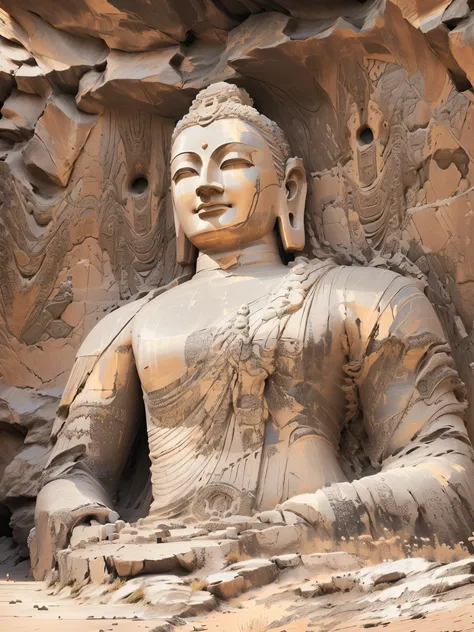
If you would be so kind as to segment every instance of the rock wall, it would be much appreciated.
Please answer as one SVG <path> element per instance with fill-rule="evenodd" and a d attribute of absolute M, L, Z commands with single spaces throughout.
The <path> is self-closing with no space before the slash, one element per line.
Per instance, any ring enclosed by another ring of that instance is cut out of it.
<path fill-rule="evenodd" d="M 95 0 L 67 1 L 0 0 L 0 439 L 0 532 L 10 519 L 15 538 L 23 545 L 30 527 L 38 479 L 44 461 L 54 410 L 80 342 L 102 316 L 138 293 L 168 282 L 180 273 L 174 257 L 174 230 L 169 202 L 167 165 L 171 131 L 199 89 L 215 81 L 226 80 L 247 88 L 259 109 L 282 125 L 296 154 L 304 158 L 310 185 L 307 213 L 308 251 L 316 255 L 320 248 L 332 249 L 346 262 L 387 267 L 418 278 L 437 307 L 454 350 L 461 374 L 473 399 L 474 250 L 470 247 L 474 234 L 474 106 L 473 79 L 474 15 L 467 0 L 364 0 L 281 0 L 180 0 L 171 4 L 162 0 Z M 470 412 L 468 427 L 474 435 L 474 418 Z"/>

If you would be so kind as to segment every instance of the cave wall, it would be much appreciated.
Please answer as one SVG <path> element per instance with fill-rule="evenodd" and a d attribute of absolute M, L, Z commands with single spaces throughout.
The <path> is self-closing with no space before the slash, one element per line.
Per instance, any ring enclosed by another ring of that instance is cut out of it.
<path fill-rule="evenodd" d="M 80 343 L 99 319 L 137 294 L 169 282 L 181 272 L 174 258 L 174 237 L 167 168 L 171 131 L 199 89 L 223 79 L 247 88 L 259 108 L 283 127 L 295 154 L 303 157 L 308 173 L 307 248 L 309 255 L 328 248 L 349 264 L 387 267 L 418 279 L 439 312 L 471 400 L 474 396 L 471 364 L 474 360 L 474 253 L 473 249 L 474 141 L 473 45 L 474 15 L 467 0 L 320 1 L 308 0 L 179 0 L 171 5 L 163 0 L 89 0 L 57 2 L 50 0 L 0 0 L 0 424 L 2 452 L 0 460 L 0 504 L 9 514 L 16 539 L 24 544 L 30 526 L 39 477 L 44 463 L 54 411 Z M 474 435 L 474 417 L 469 412 L 468 428 Z"/>

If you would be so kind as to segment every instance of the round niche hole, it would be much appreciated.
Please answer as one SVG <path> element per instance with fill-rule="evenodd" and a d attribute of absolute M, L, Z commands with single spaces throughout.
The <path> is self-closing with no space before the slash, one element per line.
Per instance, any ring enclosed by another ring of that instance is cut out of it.
<path fill-rule="evenodd" d="M 130 190 L 133 195 L 140 195 L 144 193 L 148 188 L 148 180 L 145 176 L 141 175 L 135 178 L 131 183 Z"/>
<path fill-rule="evenodd" d="M 359 129 L 357 136 L 359 144 L 364 146 L 369 145 L 374 141 L 374 135 L 372 129 L 368 126 L 364 126 Z"/>

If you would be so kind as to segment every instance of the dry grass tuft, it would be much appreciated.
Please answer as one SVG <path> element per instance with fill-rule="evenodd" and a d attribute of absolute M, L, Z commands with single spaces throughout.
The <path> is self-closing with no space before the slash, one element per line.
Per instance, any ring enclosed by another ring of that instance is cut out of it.
<path fill-rule="evenodd" d="M 83 588 L 89 584 L 89 579 L 87 576 L 83 581 L 79 582 L 80 581 L 72 581 L 67 585 L 70 586 L 70 597 L 74 597 L 79 595 Z M 59 590 L 54 593 L 54 594 L 58 594 L 62 588 L 59 584 Z"/>
<path fill-rule="evenodd" d="M 133 604 L 137 603 L 142 600 L 144 599 L 145 595 L 143 588 L 139 588 L 132 593 L 124 600 L 126 603 Z"/>
<path fill-rule="evenodd" d="M 238 562 L 247 560 L 252 559 L 251 556 L 248 555 L 244 553 L 232 552 L 231 552 L 226 555 L 224 559 L 230 564 L 236 563 Z"/>
<path fill-rule="evenodd" d="M 110 585 L 107 591 L 109 593 L 113 592 L 117 590 L 123 586 L 126 582 L 126 580 L 122 578 L 116 578 Z"/>
<path fill-rule="evenodd" d="M 76 582 L 71 586 L 70 595 L 72 597 L 77 596 L 81 591 L 84 585 L 82 582 Z"/>
<path fill-rule="evenodd" d="M 206 589 L 207 587 L 207 580 L 203 578 L 194 578 L 191 583 L 190 586 L 193 591 L 201 591 Z"/>
<path fill-rule="evenodd" d="M 354 537 L 347 539 L 343 538 L 338 542 L 317 539 L 307 543 L 302 553 L 322 553 L 338 551 L 343 551 L 358 556 L 368 565 L 375 565 L 387 560 L 394 560 L 418 557 L 444 564 L 454 562 L 472 556 L 464 542 L 460 542 L 452 546 L 440 543 L 436 535 L 432 538 L 404 538 L 398 535 L 393 535 L 385 528 L 386 536 L 375 540 L 369 535 Z"/>
<path fill-rule="evenodd" d="M 239 626 L 239 632 L 265 632 L 266 626 L 267 628 L 267 623 L 264 617 L 257 617 L 251 619 L 247 622 Z"/>

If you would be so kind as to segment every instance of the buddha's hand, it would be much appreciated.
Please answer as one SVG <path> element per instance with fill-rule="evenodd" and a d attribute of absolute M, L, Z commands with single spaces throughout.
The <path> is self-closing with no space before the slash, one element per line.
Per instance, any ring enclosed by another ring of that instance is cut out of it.
<path fill-rule="evenodd" d="M 304 519 L 290 511 L 283 511 L 279 505 L 273 510 L 269 510 L 258 513 L 255 518 L 261 522 L 270 525 L 282 525 L 305 524 L 309 524 Z"/>
<path fill-rule="evenodd" d="M 108 522 L 115 523 L 119 516 L 103 503 L 91 501 L 67 507 L 55 506 L 50 502 L 44 503 L 44 494 L 39 493 L 35 519 L 35 537 L 37 553 L 43 560 L 45 567 L 52 567 L 59 551 L 65 549 L 69 546 L 73 530 L 79 525 L 91 525 L 92 520 L 104 525 Z"/>
<path fill-rule="evenodd" d="M 262 522 L 270 524 L 303 525 L 313 529 L 323 538 L 332 537 L 334 529 L 334 514 L 324 493 L 319 490 L 318 492 L 299 495 L 291 498 L 276 507 L 275 510 L 261 512 L 256 517 Z"/>
<path fill-rule="evenodd" d="M 83 477 L 76 480 L 68 479 L 62 479 L 54 480 L 45 485 L 38 494 L 35 511 L 35 527 L 34 532 L 29 539 L 33 573 L 36 579 L 42 580 L 46 572 L 54 568 L 57 561 L 57 553 L 68 547 L 74 527 L 81 524 L 90 524 L 92 519 L 100 523 L 115 522 L 119 517 L 108 504 L 103 493 L 98 486 L 94 486 L 93 481 Z"/>
<path fill-rule="evenodd" d="M 73 509 L 65 510 L 59 510 L 51 513 L 49 517 L 49 530 L 51 537 L 54 552 L 67 548 L 69 545 L 74 531 L 80 527 L 98 525 L 97 531 L 100 532 L 100 525 L 104 525 L 108 523 L 114 524 L 119 518 L 117 512 L 111 510 L 105 505 L 99 502 L 91 502 L 79 506 Z M 100 540 L 106 538 L 98 536 Z"/>
<path fill-rule="evenodd" d="M 314 529 L 321 538 L 332 538 L 334 534 L 335 522 L 335 517 L 334 512 L 326 496 L 321 489 L 313 493 L 307 493 L 292 497 L 277 507 L 283 514 L 288 513 L 296 516 Z"/>

